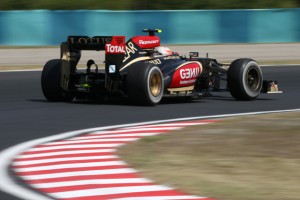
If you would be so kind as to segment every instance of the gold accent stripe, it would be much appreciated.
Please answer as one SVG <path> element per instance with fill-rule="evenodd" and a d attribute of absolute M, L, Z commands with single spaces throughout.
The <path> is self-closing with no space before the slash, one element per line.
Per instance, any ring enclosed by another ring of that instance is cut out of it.
<path fill-rule="evenodd" d="M 187 91 L 194 90 L 194 85 L 186 87 L 174 88 L 168 88 L 167 90 L 170 92 L 174 92 Z"/>
<path fill-rule="evenodd" d="M 146 57 L 139 57 L 135 59 L 134 59 L 121 68 L 120 71 L 124 70 L 126 68 L 130 65 L 136 62 L 150 59 L 152 58 L 148 56 Z"/>

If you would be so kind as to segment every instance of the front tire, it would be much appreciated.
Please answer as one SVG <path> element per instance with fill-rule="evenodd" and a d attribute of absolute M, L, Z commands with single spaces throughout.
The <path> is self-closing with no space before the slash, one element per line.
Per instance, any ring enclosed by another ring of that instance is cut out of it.
<path fill-rule="evenodd" d="M 263 77 L 262 72 L 257 62 L 252 59 L 246 59 L 248 58 L 244 59 L 238 59 L 232 62 L 228 70 L 227 75 L 227 82 L 228 88 L 231 94 L 235 99 L 240 100 L 251 100 L 256 99 L 256 98 L 259 94 L 262 88 L 263 81 Z"/>
<path fill-rule="evenodd" d="M 60 86 L 60 75 L 61 71 L 60 70 L 61 64 L 61 60 L 59 59 L 52 59 L 47 62 L 44 67 L 42 72 L 41 81 L 42 91 L 46 99 L 53 102 L 62 102 L 71 101 L 74 97 L 74 96 L 67 92 L 62 90 Z"/>
<path fill-rule="evenodd" d="M 148 63 L 136 63 L 131 66 L 129 66 L 127 78 L 127 93 L 131 101 L 138 104 L 143 105 L 147 105 L 152 106 L 158 104 L 161 100 L 163 96 L 164 86 L 163 76 L 161 70 L 156 66 L 152 64 Z"/>

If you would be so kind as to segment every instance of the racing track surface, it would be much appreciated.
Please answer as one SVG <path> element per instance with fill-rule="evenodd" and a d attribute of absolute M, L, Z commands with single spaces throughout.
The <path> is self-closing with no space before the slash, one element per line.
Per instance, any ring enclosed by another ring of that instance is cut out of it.
<path fill-rule="evenodd" d="M 214 97 L 205 98 L 192 102 L 166 101 L 155 107 L 144 107 L 129 105 L 124 102 L 104 103 L 104 104 L 89 102 L 57 103 L 51 103 L 46 101 L 42 94 L 40 86 L 40 71 L 28 72 L 1 72 L 0 75 L 0 138 L 0 144 L 1 150 L 22 142 L 34 139 L 74 130 L 96 127 L 148 121 L 167 119 L 187 117 L 248 112 L 293 109 L 300 107 L 300 81 L 299 77 L 300 73 L 300 66 L 277 66 L 275 67 L 263 67 L 264 79 L 271 79 L 278 80 L 280 89 L 284 91 L 284 94 L 271 95 L 261 94 L 256 101 L 247 102 L 234 100 L 229 93 L 215 93 Z M 15 200 L 16 198 L 0 192 L 0 200 Z"/>

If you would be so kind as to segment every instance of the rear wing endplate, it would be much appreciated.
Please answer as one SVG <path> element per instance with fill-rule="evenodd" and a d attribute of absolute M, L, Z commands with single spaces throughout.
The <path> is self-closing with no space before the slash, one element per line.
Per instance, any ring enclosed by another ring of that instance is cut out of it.
<path fill-rule="evenodd" d="M 109 79 L 114 79 L 118 78 L 120 68 L 123 63 L 124 56 L 126 48 L 125 40 L 125 36 L 96 36 L 92 37 L 84 36 L 69 36 L 66 42 L 61 43 L 60 49 L 61 51 L 61 80 L 60 85 L 64 90 L 68 90 L 70 78 L 70 76 L 76 69 L 76 67 L 81 57 L 81 50 L 88 50 L 105 51 L 105 70 L 107 75 Z"/>

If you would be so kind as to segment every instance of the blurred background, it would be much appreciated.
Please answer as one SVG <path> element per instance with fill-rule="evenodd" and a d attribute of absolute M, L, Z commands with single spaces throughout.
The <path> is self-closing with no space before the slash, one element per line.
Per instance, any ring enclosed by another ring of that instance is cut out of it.
<path fill-rule="evenodd" d="M 300 8 L 300 0 L 251 0 L 247 1 L 239 0 L 175 0 L 171 1 L 145 0 L 116 0 L 112 1 L 100 0 L 79 0 L 75 1 L 63 0 L 18 0 L 1 0 L 0 9 L 0 46 L 45 46 L 58 45 L 70 35 L 85 35 L 89 36 L 102 35 L 124 35 L 128 38 L 140 34 L 143 28 L 157 28 L 162 29 L 161 40 L 163 44 L 213 44 L 236 43 L 294 43 L 300 41 Z"/>
<path fill-rule="evenodd" d="M 251 9 L 274 8 L 293 8 L 300 7 L 300 0 L 251 0 L 247 1 L 239 0 L 177 0 L 170 1 L 156 0 L 116 0 L 112 1 L 102 0 L 78 0 L 74 1 L 66 0 L 38 0 L 40 1 L 32 0 L 1 0 L 0 10 L 20 10 L 43 9 L 59 10 L 88 9 L 98 9 L 121 10 L 165 10 L 174 9 L 178 10 L 189 9 Z"/>

